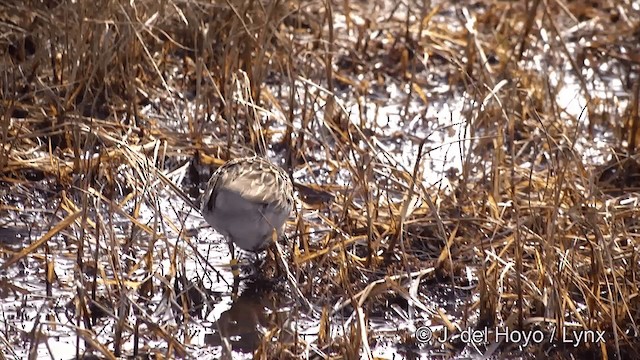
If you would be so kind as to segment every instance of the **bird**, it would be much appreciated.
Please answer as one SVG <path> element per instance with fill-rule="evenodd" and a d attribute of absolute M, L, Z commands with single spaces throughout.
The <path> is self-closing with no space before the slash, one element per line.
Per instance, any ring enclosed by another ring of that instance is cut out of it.
<path fill-rule="evenodd" d="M 246 251 L 257 253 L 265 249 L 273 239 L 282 236 L 285 223 L 292 211 L 294 206 L 293 186 L 289 175 L 280 167 L 261 156 L 252 156 L 234 159 L 227 162 L 217 169 L 209 179 L 201 200 L 201 213 L 207 223 L 227 238 L 231 256 L 235 259 L 235 245 Z"/>

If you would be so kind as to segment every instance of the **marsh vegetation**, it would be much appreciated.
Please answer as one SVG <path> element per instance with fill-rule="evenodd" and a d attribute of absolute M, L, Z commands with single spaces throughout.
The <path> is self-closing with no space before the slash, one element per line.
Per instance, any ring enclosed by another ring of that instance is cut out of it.
<path fill-rule="evenodd" d="M 638 204 L 640 177 L 637 149 L 640 138 L 640 7 L 634 1 L 416 1 L 358 0 L 264 1 L 244 0 L 34 1 L 3 1 L 0 14 L 0 359 L 45 358 L 345 358 L 419 358 L 480 356 L 622 359 L 638 352 L 640 211 Z M 291 174 L 298 202 L 280 243 L 299 292 L 284 281 L 273 252 L 264 253 L 262 268 L 233 294 L 227 245 L 188 204 L 196 202 L 209 175 L 226 160 L 254 154 L 264 140 L 268 157 Z M 498 335 L 504 329 L 542 335 L 541 341 L 511 341 Z M 427 329 L 447 341 L 420 341 L 416 331 Z M 473 343 L 461 336 L 470 329 L 484 332 L 486 339 Z M 576 343 L 577 333 L 600 335 Z"/>

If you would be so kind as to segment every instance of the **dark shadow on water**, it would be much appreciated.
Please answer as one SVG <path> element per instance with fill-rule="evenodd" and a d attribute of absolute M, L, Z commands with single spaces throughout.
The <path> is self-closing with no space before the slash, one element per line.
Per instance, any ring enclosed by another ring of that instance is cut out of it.
<path fill-rule="evenodd" d="M 266 331 L 276 326 L 280 327 L 287 315 L 282 313 L 282 292 L 278 286 L 263 279 L 256 279 L 245 283 L 241 294 L 232 304 L 230 309 L 222 313 L 217 321 L 217 332 L 205 337 L 205 344 L 212 346 L 220 346 L 227 355 L 232 351 L 250 354 L 255 352 L 258 348 Z"/>

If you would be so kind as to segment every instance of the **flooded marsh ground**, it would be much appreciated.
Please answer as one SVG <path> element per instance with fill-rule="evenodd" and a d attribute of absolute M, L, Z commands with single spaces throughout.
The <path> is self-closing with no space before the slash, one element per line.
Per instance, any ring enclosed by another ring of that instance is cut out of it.
<path fill-rule="evenodd" d="M 0 12 L 0 359 L 233 358 L 287 359 L 512 358 L 628 358 L 638 351 L 639 286 L 638 267 L 640 166 L 637 151 L 640 134 L 640 4 L 628 0 L 608 1 L 305 1 L 62 1 L 4 1 Z M 227 160 L 254 154 L 261 149 L 291 176 L 297 201 L 282 238 L 255 261 L 251 253 L 241 255 L 242 282 L 235 287 L 226 240 L 199 215 L 199 198 L 211 173 Z"/>

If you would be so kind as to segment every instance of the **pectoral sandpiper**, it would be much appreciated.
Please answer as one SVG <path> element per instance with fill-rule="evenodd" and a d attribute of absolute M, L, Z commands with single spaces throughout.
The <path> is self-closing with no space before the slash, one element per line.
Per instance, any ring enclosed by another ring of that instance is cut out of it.
<path fill-rule="evenodd" d="M 204 218 L 211 226 L 227 238 L 232 256 L 235 260 L 234 244 L 244 250 L 257 252 L 265 248 L 275 236 L 280 237 L 283 231 L 284 225 L 294 206 L 293 187 L 288 174 L 281 168 L 261 157 L 255 157 L 237 158 L 229 161 L 215 171 L 208 183 L 202 198 L 201 211 Z"/>

